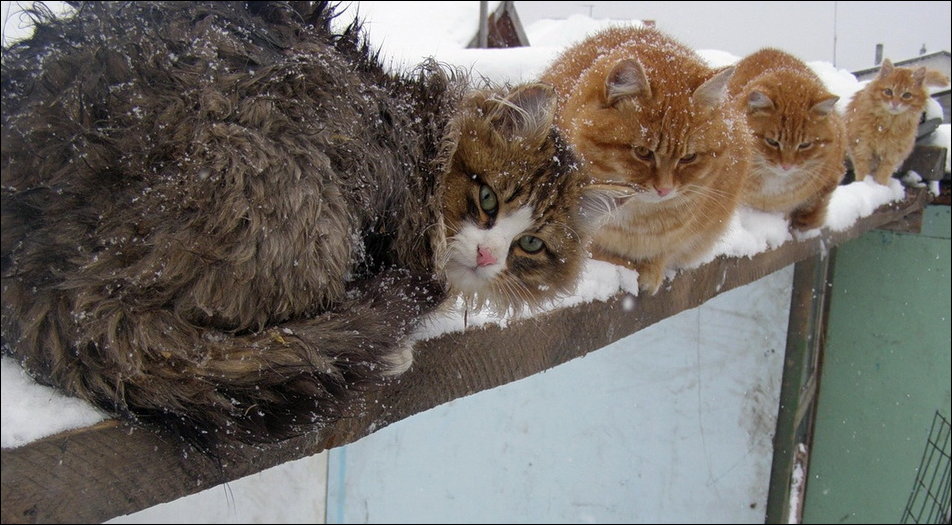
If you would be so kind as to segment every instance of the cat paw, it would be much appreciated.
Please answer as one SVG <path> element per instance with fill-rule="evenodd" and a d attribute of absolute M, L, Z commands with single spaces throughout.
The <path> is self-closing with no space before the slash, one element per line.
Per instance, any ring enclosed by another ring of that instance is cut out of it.
<path fill-rule="evenodd" d="M 804 232 L 815 229 L 821 228 L 825 222 L 825 213 L 815 212 L 801 215 L 795 214 L 791 217 L 791 226 L 795 229 Z"/>
<path fill-rule="evenodd" d="M 391 353 L 385 356 L 382 360 L 386 368 L 382 373 L 383 377 L 393 378 L 401 375 L 410 369 L 413 363 L 413 356 L 414 342 L 408 338 L 404 338 Z"/>
<path fill-rule="evenodd" d="M 665 273 L 663 269 L 651 266 L 638 269 L 639 274 L 638 281 L 640 291 L 645 292 L 651 295 L 655 295 L 661 287 L 665 279 Z"/>

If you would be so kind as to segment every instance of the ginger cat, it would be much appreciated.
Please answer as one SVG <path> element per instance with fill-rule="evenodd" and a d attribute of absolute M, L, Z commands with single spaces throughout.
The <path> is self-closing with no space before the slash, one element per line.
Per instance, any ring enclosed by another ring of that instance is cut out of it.
<path fill-rule="evenodd" d="M 783 51 L 767 48 L 750 55 L 736 64 L 735 71 L 728 84 L 728 92 L 738 109 L 747 116 L 747 122 L 754 139 L 750 173 L 743 197 L 744 204 L 761 210 L 785 213 L 794 228 L 805 230 L 823 226 L 830 197 L 845 173 L 845 129 L 842 119 L 834 107 L 839 97 L 829 93 L 819 77 L 801 60 Z"/>
<path fill-rule="evenodd" d="M 726 101 L 726 85 L 733 69 L 713 70 L 691 50 L 654 28 L 612 28 L 599 33 L 566 50 L 544 73 L 541 80 L 554 86 L 559 97 L 556 122 L 583 160 L 583 169 L 603 184 L 633 187 L 638 190 L 595 235 L 592 247 L 593 257 L 635 268 L 639 273 L 639 288 L 655 294 L 662 284 L 669 265 L 688 265 L 707 253 L 725 231 L 738 204 L 748 171 L 751 139 L 743 115 Z"/>
<path fill-rule="evenodd" d="M 846 121 L 849 154 L 857 181 L 871 174 L 877 182 L 885 185 L 913 150 L 920 117 L 926 106 L 929 96 L 926 86 L 942 87 L 948 85 L 949 81 L 942 73 L 922 67 L 915 69 L 896 67 L 887 59 L 883 62 L 879 75 L 854 95 L 847 108 Z"/>

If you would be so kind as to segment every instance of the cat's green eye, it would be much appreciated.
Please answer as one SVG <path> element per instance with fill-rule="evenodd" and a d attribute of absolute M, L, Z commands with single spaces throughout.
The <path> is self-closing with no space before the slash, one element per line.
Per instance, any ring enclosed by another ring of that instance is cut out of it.
<path fill-rule="evenodd" d="M 517 241 L 521 249 L 530 254 L 538 253 L 544 246 L 544 242 L 537 237 L 529 235 L 524 235 Z"/>
<path fill-rule="evenodd" d="M 644 161 L 650 161 L 653 157 L 653 152 L 649 149 L 643 146 L 638 146 L 633 149 L 635 156 Z"/>
<path fill-rule="evenodd" d="M 773 139 L 764 136 L 764 140 L 767 145 L 774 148 L 779 148 L 779 142 Z"/>
<path fill-rule="evenodd" d="M 803 150 L 809 149 L 809 148 L 813 146 L 813 142 L 804 142 L 799 144 L 798 149 Z"/>
<path fill-rule="evenodd" d="M 887 88 L 883 90 L 883 92 L 884 94 L 889 97 L 893 96 L 893 92 L 891 89 Z"/>
<path fill-rule="evenodd" d="M 697 159 L 697 155 L 696 153 L 692 153 L 682 157 L 679 161 L 680 164 L 689 164 L 693 162 Z"/>
<path fill-rule="evenodd" d="M 498 205 L 497 198 L 494 192 L 486 185 L 481 185 L 479 193 L 479 203 L 482 210 L 489 214 L 495 213 Z"/>
<path fill-rule="evenodd" d="M 908 92 L 904 92 L 901 96 L 901 98 L 906 99 L 910 99 L 912 96 L 912 94 Z"/>

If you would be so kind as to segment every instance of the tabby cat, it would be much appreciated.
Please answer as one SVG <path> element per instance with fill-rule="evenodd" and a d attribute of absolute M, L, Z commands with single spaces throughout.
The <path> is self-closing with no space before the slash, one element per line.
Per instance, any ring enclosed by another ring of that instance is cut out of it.
<path fill-rule="evenodd" d="M 853 96 L 846 110 L 847 148 L 857 181 L 870 174 L 880 184 L 887 184 L 892 174 L 898 170 L 914 148 L 918 126 L 929 97 L 927 86 L 947 86 L 950 80 L 941 73 L 921 67 L 915 69 L 895 67 L 889 59 L 885 59 L 877 76 Z"/>
<path fill-rule="evenodd" d="M 833 192 L 845 174 L 845 127 L 834 107 L 839 98 L 828 91 L 819 77 L 801 60 L 781 50 L 766 48 L 739 61 L 728 85 L 729 95 L 747 119 L 754 141 L 751 169 L 742 201 L 753 208 L 786 214 L 795 228 L 805 230 L 821 227 L 825 221 L 828 204 Z"/>
<path fill-rule="evenodd" d="M 347 414 L 352 391 L 374 385 L 410 366 L 406 337 L 424 315 L 450 295 L 463 294 L 502 308 L 542 301 L 572 288 L 606 196 L 603 190 L 585 185 L 572 154 L 553 129 L 554 91 L 542 84 L 470 91 L 466 77 L 428 63 L 411 74 L 388 74 L 362 43 L 356 22 L 338 35 L 329 30 L 334 11 L 324 4 L 272 2 L 91 2 L 78 5 L 75 17 L 41 19 L 33 38 L 4 50 L 2 144 L 2 350 L 16 357 L 34 378 L 141 423 L 167 426 L 204 448 L 224 443 L 277 441 Z"/>
<path fill-rule="evenodd" d="M 750 154 L 750 137 L 742 114 L 726 103 L 726 85 L 732 69 L 715 70 L 707 66 L 693 51 L 654 28 L 610 28 L 594 35 L 565 51 L 540 78 L 555 87 L 559 100 L 555 121 L 582 158 L 585 172 L 604 183 L 635 188 L 639 192 L 620 208 L 596 234 L 592 247 L 593 257 L 632 267 L 639 272 L 639 287 L 655 294 L 663 282 L 668 266 L 690 264 L 710 250 L 726 229 L 737 206 L 747 174 Z"/>

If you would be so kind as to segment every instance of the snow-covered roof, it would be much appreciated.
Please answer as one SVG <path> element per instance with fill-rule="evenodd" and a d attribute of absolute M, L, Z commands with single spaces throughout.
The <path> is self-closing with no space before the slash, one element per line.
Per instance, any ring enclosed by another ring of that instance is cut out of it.
<path fill-rule="evenodd" d="M 430 56 L 451 50 L 464 49 L 478 32 L 480 1 L 452 1 L 438 2 L 416 1 L 345 1 L 340 4 L 341 15 L 337 18 L 338 27 L 348 24 L 356 17 L 363 21 L 363 28 L 374 49 L 382 49 L 381 56 L 385 61 L 392 60 L 396 67 L 407 67 L 418 63 Z M 489 12 L 495 11 L 500 1 L 492 1 L 487 3 Z"/>

